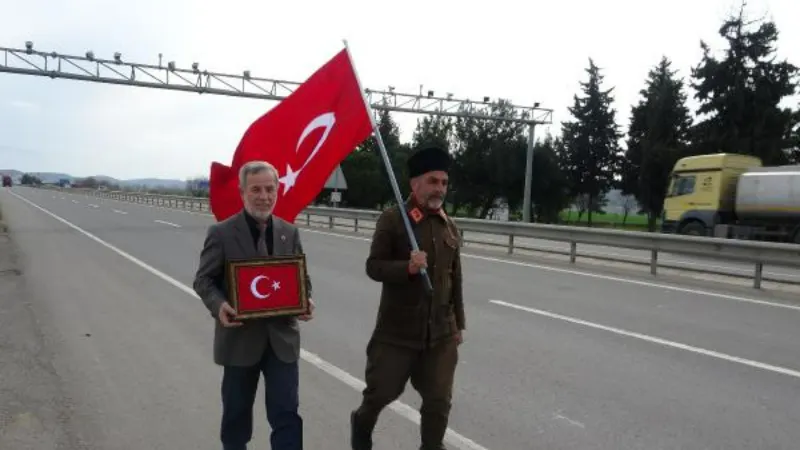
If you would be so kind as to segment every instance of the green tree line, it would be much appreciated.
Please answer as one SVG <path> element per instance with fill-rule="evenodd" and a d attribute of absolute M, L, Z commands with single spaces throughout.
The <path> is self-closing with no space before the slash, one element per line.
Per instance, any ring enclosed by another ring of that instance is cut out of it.
<path fill-rule="evenodd" d="M 798 67 L 776 57 L 777 28 L 772 21 L 747 19 L 743 10 L 727 18 L 718 31 L 726 45 L 718 54 L 702 41 L 703 57 L 692 69 L 689 83 L 678 77 L 668 56 L 656 61 L 643 84 L 638 103 L 632 106 L 627 133 L 621 133 L 614 106 L 614 88 L 605 87 L 601 68 L 590 59 L 579 92 L 573 97 L 569 120 L 562 122 L 560 136 L 545 135 L 535 142 L 531 200 L 533 215 L 538 222 L 557 223 L 564 208 L 574 204 L 585 211 L 590 226 L 593 213 L 602 211 L 605 195 L 613 188 L 635 197 L 652 230 L 662 211 L 669 173 L 679 157 L 720 152 L 747 154 L 760 157 L 765 165 L 800 163 L 800 105 L 784 105 L 798 90 Z M 388 112 L 380 112 L 377 121 L 403 195 L 408 195 L 405 162 L 412 149 L 431 143 L 447 147 L 454 157 L 447 210 L 452 215 L 486 218 L 499 203 L 509 209 L 512 220 L 520 218 L 522 209 L 527 138 L 527 125 L 462 117 L 429 116 L 419 120 L 410 142 L 401 142 L 399 128 Z M 382 209 L 395 202 L 375 139 L 368 139 L 341 163 L 349 188 L 342 192 L 343 207 Z M 513 116 L 509 101 L 501 100 L 492 106 L 494 116 Z M 699 106 L 693 113 L 686 104 L 690 87 Z"/>

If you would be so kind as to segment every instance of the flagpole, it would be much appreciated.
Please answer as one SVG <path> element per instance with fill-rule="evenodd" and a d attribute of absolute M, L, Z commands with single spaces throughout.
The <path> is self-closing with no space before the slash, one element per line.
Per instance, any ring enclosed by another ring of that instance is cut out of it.
<path fill-rule="evenodd" d="M 413 250 L 418 251 L 419 247 L 412 229 L 405 204 L 400 193 L 397 181 L 386 149 L 379 129 L 375 120 L 371 106 L 367 100 L 351 53 L 346 39 L 343 40 L 345 49 L 350 60 L 361 96 L 368 113 L 375 138 L 378 144 L 384 164 L 388 173 L 395 197 L 401 212 L 403 220 L 409 241 Z M 433 294 L 433 289 L 432 284 L 429 276 L 425 268 L 421 268 L 420 273 L 423 277 L 428 294 Z"/>

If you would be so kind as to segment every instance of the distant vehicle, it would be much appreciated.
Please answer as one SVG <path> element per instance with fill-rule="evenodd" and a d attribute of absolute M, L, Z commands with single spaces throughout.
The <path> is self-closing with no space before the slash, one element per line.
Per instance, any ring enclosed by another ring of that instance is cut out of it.
<path fill-rule="evenodd" d="M 720 153 L 681 158 L 674 167 L 665 200 L 662 225 L 662 231 L 683 234 L 754 240 L 794 242 L 800 244 L 800 165 L 763 167 L 760 158 L 748 155 Z"/>
<path fill-rule="evenodd" d="M 2 179 L 2 183 L 3 187 L 11 187 L 13 184 L 11 176 L 7 175 L 3 175 Z"/>

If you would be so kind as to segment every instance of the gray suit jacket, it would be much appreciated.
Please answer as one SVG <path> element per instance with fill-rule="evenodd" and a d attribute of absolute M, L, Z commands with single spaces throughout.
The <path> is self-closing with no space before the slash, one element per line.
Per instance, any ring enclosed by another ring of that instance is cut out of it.
<path fill-rule="evenodd" d="M 215 363 L 220 365 L 251 366 L 258 362 L 269 344 L 279 358 L 286 362 L 294 362 L 299 358 L 300 346 L 300 338 L 298 320 L 293 317 L 280 317 L 264 319 L 245 319 L 240 327 L 224 328 L 218 319 L 218 314 L 221 304 L 227 300 L 228 285 L 225 279 L 225 264 L 228 259 L 258 257 L 257 251 L 243 211 L 225 220 L 211 225 L 208 229 L 193 285 L 196 292 L 215 319 L 214 348 L 213 354 Z M 273 256 L 303 253 L 299 232 L 295 226 L 273 215 Z M 311 283 L 306 286 L 311 297 Z"/>

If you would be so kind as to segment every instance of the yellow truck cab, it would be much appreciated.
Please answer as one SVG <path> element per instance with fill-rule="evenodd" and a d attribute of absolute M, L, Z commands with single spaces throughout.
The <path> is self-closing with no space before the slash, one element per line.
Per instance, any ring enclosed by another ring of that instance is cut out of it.
<path fill-rule="evenodd" d="M 686 157 L 677 161 L 671 174 L 669 186 L 666 194 L 662 216 L 662 231 L 682 234 L 699 235 L 712 235 L 716 225 L 735 221 L 735 207 L 737 183 L 741 175 L 749 169 L 761 167 L 762 163 L 759 158 L 749 155 L 721 153 Z"/>

